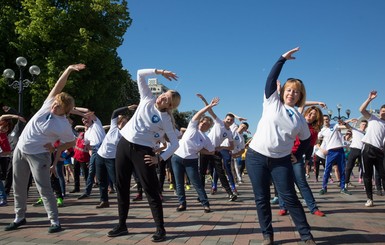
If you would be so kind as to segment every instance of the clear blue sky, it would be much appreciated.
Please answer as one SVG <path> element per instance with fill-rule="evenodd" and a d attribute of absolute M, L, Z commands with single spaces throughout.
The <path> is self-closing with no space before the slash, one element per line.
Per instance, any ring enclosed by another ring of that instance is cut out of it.
<path fill-rule="evenodd" d="M 248 119 L 250 131 L 254 133 L 262 111 L 263 92 L 265 81 L 271 67 L 281 54 L 292 48 L 299 46 L 301 50 L 296 53 L 296 60 L 287 62 L 279 78 L 283 83 L 289 77 L 297 77 L 304 81 L 307 91 L 307 100 L 324 101 L 330 109 L 337 113 L 336 104 L 342 104 L 344 110 L 350 107 L 353 117 L 360 117 L 358 109 L 371 90 L 378 90 L 378 98 L 371 103 L 372 109 L 378 109 L 385 101 L 384 61 L 385 57 L 385 0 L 324 0 L 320 1 L 302 0 L 297 1 L 279 0 L 215 0 L 196 0 L 192 1 L 172 0 L 130 0 L 129 11 L 133 22 L 124 37 L 124 43 L 118 50 L 124 66 L 136 80 L 136 70 L 143 68 L 155 68 L 172 70 L 178 74 L 179 82 L 170 82 L 162 78 L 159 81 L 171 89 L 177 89 L 183 96 L 179 111 L 199 110 L 203 105 L 195 93 L 201 93 L 209 100 L 214 97 L 220 97 L 220 104 L 213 109 L 221 119 L 229 111 Z"/>

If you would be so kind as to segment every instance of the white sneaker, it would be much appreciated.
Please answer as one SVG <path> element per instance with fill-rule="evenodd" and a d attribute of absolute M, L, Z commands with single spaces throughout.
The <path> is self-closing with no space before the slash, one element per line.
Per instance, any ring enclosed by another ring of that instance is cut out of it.
<path fill-rule="evenodd" d="M 374 205 L 373 204 L 373 200 L 370 199 L 369 198 L 365 204 L 366 207 L 373 207 Z"/>

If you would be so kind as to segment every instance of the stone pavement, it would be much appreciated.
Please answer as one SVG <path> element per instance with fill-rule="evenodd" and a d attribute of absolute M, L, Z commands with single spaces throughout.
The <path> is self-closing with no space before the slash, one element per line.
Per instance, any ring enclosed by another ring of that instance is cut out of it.
<path fill-rule="evenodd" d="M 147 201 L 132 202 L 128 219 L 129 235 L 115 238 L 110 238 L 105 235 L 117 222 L 117 213 L 116 194 L 110 195 L 111 208 L 98 209 L 94 207 L 99 203 L 98 190 L 94 188 L 91 197 L 83 200 L 77 200 L 78 194 L 68 194 L 65 200 L 65 206 L 59 209 L 63 232 L 50 235 L 47 231 L 49 224 L 43 207 L 32 207 L 38 196 L 36 189 L 32 187 L 30 191 L 30 197 L 28 201 L 27 224 L 16 231 L 5 232 L 4 227 L 14 219 L 12 194 L 9 199 L 9 205 L 5 207 L 0 207 L 0 244 L 146 244 L 152 244 L 151 237 L 155 230 L 154 225 Z M 208 195 L 213 212 L 206 214 L 196 199 L 196 194 L 193 188 L 187 192 L 188 200 L 188 209 L 184 212 L 176 212 L 177 200 L 173 192 L 167 189 L 164 193 L 165 200 L 164 205 L 165 224 L 167 232 L 167 240 L 160 244 L 202 244 L 206 245 L 223 244 L 261 244 L 262 238 L 256 218 L 256 213 L 251 186 L 246 174 L 244 183 L 238 187 L 239 197 L 236 202 L 228 202 L 225 192 L 220 189 L 216 195 Z M 312 215 L 305 206 L 307 217 L 317 244 L 385 244 L 385 196 L 374 196 L 374 207 L 368 208 L 364 206 L 366 199 L 362 184 L 357 183 L 357 179 L 353 179 L 353 183 L 358 185 L 350 191 L 354 194 L 350 196 L 340 194 L 336 184 L 329 184 L 328 193 L 323 196 L 317 195 L 321 184 L 309 178 L 309 181 L 320 209 L 325 213 L 327 217 L 320 217 Z M 276 244 L 302 244 L 296 231 L 290 216 L 278 216 L 278 205 L 273 205 L 273 222 Z M 68 184 L 67 190 L 72 190 L 72 184 Z M 135 188 L 130 196 L 134 197 Z"/>

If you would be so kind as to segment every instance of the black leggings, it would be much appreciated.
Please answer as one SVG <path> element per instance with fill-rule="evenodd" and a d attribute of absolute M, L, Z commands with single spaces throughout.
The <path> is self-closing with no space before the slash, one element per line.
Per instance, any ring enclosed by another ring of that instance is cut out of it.
<path fill-rule="evenodd" d="M 126 220 L 128 215 L 130 202 L 130 189 L 131 177 L 134 170 L 141 183 L 146 194 L 153 218 L 157 228 L 164 229 L 163 207 L 160 195 L 159 184 L 156 171 L 156 165 L 148 166 L 144 161 L 144 155 L 154 155 L 152 148 L 131 143 L 122 137 L 117 146 L 116 159 L 115 163 L 116 165 L 116 187 L 118 203 L 119 225 L 122 227 L 126 227 Z"/>

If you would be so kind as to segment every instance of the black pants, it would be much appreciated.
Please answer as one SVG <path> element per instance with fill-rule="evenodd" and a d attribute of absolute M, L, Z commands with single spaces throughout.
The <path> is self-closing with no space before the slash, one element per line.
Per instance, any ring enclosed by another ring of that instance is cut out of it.
<path fill-rule="evenodd" d="M 380 149 L 369 144 L 364 144 L 362 151 L 363 173 L 365 190 L 367 195 L 367 198 L 373 200 L 372 180 L 373 176 L 373 166 L 374 166 L 377 172 L 378 172 L 382 182 L 383 187 L 385 183 L 385 179 L 384 156 L 384 152 Z"/>
<path fill-rule="evenodd" d="M 316 180 L 318 181 L 319 173 L 320 165 L 323 165 L 324 169 L 325 167 L 325 159 L 318 156 L 319 155 L 314 154 L 314 168 Z"/>
<path fill-rule="evenodd" d="M 159 183 L 156 170 L 156 165 L 150 166 L 144 163 L 144 155 L 154 155 L 152 148 L 131 143 L 122 137 L 117 146 L 116 159 L 116 186 L 118 203 L 119 225 L 122 227 L 126 227 L 126 222 L 129 210 L 130 200 L 130 187 L 131 177 L 134 170 L 141 183 L 146 194 L 153 218 L 157 228 L 164 229 L 164 222 L 162 202 L 160 196 Z"/>
<path fill-rule="evenodd" d="M 224 187 L 226 191 L 229 195 L 232 195 L 232 189 L 230 188 L 228 180 L 223 167 L 221 154 L 218 152 L 216 152 L 215 155 L 207 155 L 201 154 L 200 159 L 200 172 L 202 185 L 204 188 L 205 184 L 205 177 L 208 166 L 210 165 L 215 169 L 222 184 L 222 187 Z"/>
<path fill-rule="evenodd" d="M 87 181 L 88 175 L 88 171 L 87 162 L 79 162 L 78 160 L 74 159 L 74 188 L 76 191 L 80 191 L 80 172 L 82 168 L 82 173 L 83 171 L 85 181 Z"/>
<path fill-rule="evenodd" d="M 361 149 L 355 148 L 351 148 L 350 151 L 347 161 L 347 164 L 345 170 L 345 182 L 346 184 L 350 182 L 350 177 L 353 169 L 355 165 L 356 160 L 358 160 L 360 166 L 361 164 Z"/>

